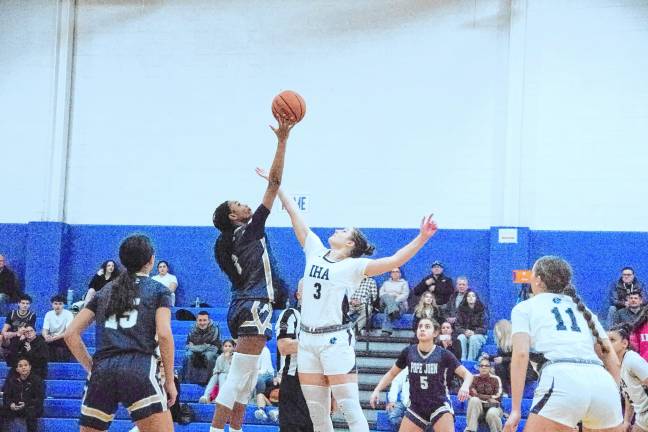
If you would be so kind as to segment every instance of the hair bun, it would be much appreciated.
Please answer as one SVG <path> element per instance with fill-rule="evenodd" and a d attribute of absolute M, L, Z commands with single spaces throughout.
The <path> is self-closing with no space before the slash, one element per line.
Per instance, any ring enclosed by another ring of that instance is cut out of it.
<path fill-rule="evenodd" d="M 365 256 L 366 255 L 369 256 L 373 254 L 375 250 L 375 246 L 371 244 L 367 244 L 363 252 Z"/>

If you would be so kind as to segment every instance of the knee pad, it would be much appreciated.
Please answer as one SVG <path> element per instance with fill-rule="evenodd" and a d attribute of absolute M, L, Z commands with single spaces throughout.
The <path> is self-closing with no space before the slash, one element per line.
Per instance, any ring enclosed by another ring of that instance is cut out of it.
<path fill-rule="evenodd" d="M 346 419 L 349 429 L 353 432 L 368 432 L 369 430 L 368 424 L 359 401 L 359 392 L 357 383 L 346 383 L 331 386 L 332 393 Z"/>
<path fill-rule="evenodd" d="M 301 387 L 309 412 L 313 427 L 314 432 L 333 432 L 333 426 L 330 415 L 331 399 L 331 393 L 329 387 L 302 384 Z"/>
<path fill-rule="evenodd" d="M 235 402 L 239 402 L 244 398 L 246 405 L 250 396 L 252 379 L 256 380 L 256 375 L 258 372 L 258 355 L 254 355 L 234 353 L 228 375 L 223 388 L 219 391 L 216 402 L 232 410 Z"/>

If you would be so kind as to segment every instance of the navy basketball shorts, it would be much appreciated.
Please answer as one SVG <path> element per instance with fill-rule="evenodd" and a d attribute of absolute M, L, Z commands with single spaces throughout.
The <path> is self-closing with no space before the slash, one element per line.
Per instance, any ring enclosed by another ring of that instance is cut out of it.
<path fill-rule="evenodd" d="M 454 416 L 454 412 L 451 404 L 449 401 L 437 406 L 427 407 L 418 407 L 413 404 L 407 409 L 404 415 L 406 417 L 424 431 L 429 427 L 433 427 L 438 420 L 445 414 L 448 413 Z"/>
<path fill-rule="evenodd" d="M 273 333 L 271 321 L 272 317 L 272 305 L 266 300 L 240 299 L 232 301 L 229 307 L 227 321 L 231 336 L 236 339 L 242 336 L 264 336 L 269 340 L 273 338 Z"/>
<path fill-rule="evenodd" d="M 80 425 L 100 430 L 108 430 L 113 419 L 119 403 L 125 406 L 133 421 L 143 420 L 153 414 L 167 411 L 167 397 L 164 388 L 164 380 L 162 376 L 160 360 L 156 356 L 139 353 L 126 353 L 102 359 L 93 364 L 92 371 L 87 380 L 81 408 Z"/>

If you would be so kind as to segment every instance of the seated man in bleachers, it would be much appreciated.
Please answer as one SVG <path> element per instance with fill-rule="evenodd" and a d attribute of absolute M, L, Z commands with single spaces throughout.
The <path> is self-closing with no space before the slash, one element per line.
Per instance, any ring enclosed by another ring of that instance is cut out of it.
<path fill-rule="evenodd" d="M 355 323 L 356 332 L 363 333 L 367 328 L 366 324 L 371 319 L 373 311 L 373 304 L 378 298 L 377 282 L 372 277 L 365 277 L 361 282 L 359 287 L 353 293 L 349 302 L 349 313 Z"/>
<path fill-rule="evenodd" d="M 197 316 L 196 323 L 191 329 L 187 337 L 186 348 L 183 364 L 183 382 L 190 383 L 196 383 L 202 385 L 206 385 L 212 373 L 217 357 L 221 350 L 220 330 L 218 325 L 212 321 L 206 311 L 200 311 Z"/>
<path fill-rule="evenodd" d="M 626 307 L 616 310 L 614 314 L 613 321 L 611 324 L 611 326 L 624 323 L 633 323 L 638 317 L 642 309 L 643 299 L 641 291 L 637 291 L 628 295 L 626 299 Z"/>
<path fill-rule="evenodd" d="M 456 280 L 456 288 L 455 292 L 451 295 L 448 301 L 443 308 L 444 310 L 444 316 L 447 321 L 456 326 L 456 322 L 458 310 L 465 297 L 467 292 L 470 291 L 468 278 L 465 276 L 459 276 Z"/>
<path fill-rule="evenodd" d="M 491 432 L 501 432 L 503 427 L 501 418 L 503 413 L 500 407 L 500 398 L 502 394 L 502 387 L 501 380 L 495 375 L 491 373 L 491 367 L 490 362 L 486 359 L 481 359 L 479 363 L 479 373 L 474 378 L 470 390 L 471 397 L 468 402 L 466 417 L 467 424 L 464 432 L 477 432 L 479 421 L 483 418 L 487 424 Z"/>
<path fill-rule="evenodd" d="M 616 311 L 627 306 L 626 301 L 627 296 L 631 294 L 639 293 L 643 296 L 643 283 L 636 277 L 633 267 L 626 266 L 622 270 L 619 278 L 611 283 L 609 289 L 609 306 L 607 318 L 607 323 L 610 327 L 614 321 Z"/>
<path fill-rule="evenodd" d="M 29 326 L 34 327 L 36 322 L 36 314 L 30 309 L 32 300 L 28 294 L 21 294 L 19 298 L 18 309 L 10 311 L 5 320 L 2 330 L 2 346 L 9 352 L 16 352 L 20 339 L 24 334 L 26 327 Z M 5 352 L 5 357 L 8 355 Z M 15 364 L 9 366 L 15 366 Z"/>
<path fill-rule="evenodd" d="M 64 308 L 65 300 L 62 295 L 56 295 L 51 298 L 52 310 L 46 313 L 43 324 L 42 335 L 47 343 L 49 348 L 49 359 L 53 362 L 67 362 L 71 360 L 72 356 L 64 340 L 65 331 L 74 318 L 71 312 Z"/>
<path fill-rule="evenodd" d="M 454 291 L 453 279 L 444 274 L 444 267 L 441 261 L 435 260 L 431 266 L 431 274 L 426 276 L 414 287 L 413 292 L 415 298 L 411 298 L 410 308 L 414 306 L 417 302 L 419 297 L 425 292 L 428 291 L 434 294 L 438 305 L 443 306 L 447 304 L 451 297 Z"/>
<path fill-rule="evenodd" d="M 406 366 L 393 380 L 388 393 L 387 400 L 386 409 L 393 432 L 397 432 L 399 429 L 405 412 L 410 404 L 409 395 L 409 381 L 408 376 L 409 370 Z"/>
<path fill-rule="evenodd" d="M 383 334 L 391 334 L 393 330 L 393 325 L 395 321 L 399 319 L 402 313 L 406 313 L 408 309 L 409 284 L 402 276 L 399 268 L 393 268 L 390 273 L 390 278 L 382 284 L 379 291 L 381 308 L 385 314 L 385 318 L 383 321 L 382 330 Z"/>

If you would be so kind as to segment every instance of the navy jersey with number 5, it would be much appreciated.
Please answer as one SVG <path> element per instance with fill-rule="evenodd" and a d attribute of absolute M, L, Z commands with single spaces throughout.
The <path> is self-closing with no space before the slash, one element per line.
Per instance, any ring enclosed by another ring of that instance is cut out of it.
<path fill-rule="evenodd" d="M 96 324 L 96 343 L 97 349 L 93 359 L 98 360 L 118 354 L 129 353 L 140 353 L 153 356 L 158 346 L 156 338 L 156 312 L 159 307 L 172 307 L 171 291 L 160 283 L 148 277 L 137 275 L 136 282 L 139 286 L 139 297 L 135 298 L 136 307 L 118 316 L 114 315 L 106 316 L 105 312 L 113 287 L 113 281 L 107 285 L 93 297 L 86 307 L 95 314 Z"/>
<path fill-rule="evenodd" d="M 239 287 L 232 283 L 232 300 L 247 299 L 274 301 L 274 292 L 270 259 L 265 236 L 265 223 L 271 211 L 261 204 L 255 211 L 247 224 L 238 227 L 233 234 L 233 249 L 231 258 L 240 278 Z M 214 247 L 214 253 L 217 257 L 218 240 Z"/>
<path fill-rule="evenodd" d="M 428 353 L 421 352 L 416 344 L 403 349 L 396 362 L 396 366 L 401 369 L 409 368 L 410 395 L 411 407 L 416 413 L 429 413 L 434 411 L 440 406 L 449 401 L 449 395 L 447 385 L 447 379 L 461 364 L 452 353 L 438 346 Z"/>

